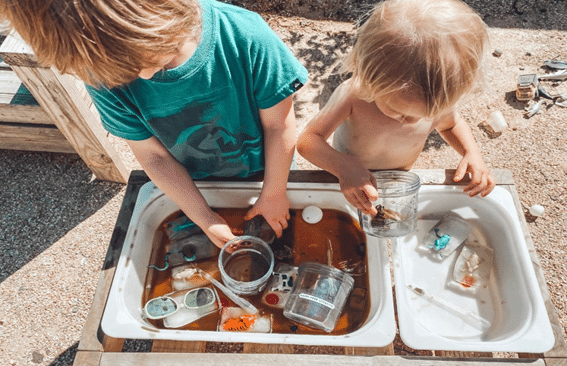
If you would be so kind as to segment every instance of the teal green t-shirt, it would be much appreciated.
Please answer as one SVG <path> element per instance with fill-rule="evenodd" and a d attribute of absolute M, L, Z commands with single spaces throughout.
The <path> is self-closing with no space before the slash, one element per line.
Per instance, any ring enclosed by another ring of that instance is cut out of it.
<path fill-rule="evenodd" d="M 104 128 L 114 135 L 129 140 L 143 140 L 156 136 L 178 161 L 184 165 L 195 180 L 209 176 L 226 176 L 245 177 L 265 169 L 263 132 L 258 109 L 270 108 L 294 93 L 307 81 L 307 71 L 294 56 L 289 49 L 257 14 L 238 7 L 210 0 L 201 0 L 203 15 L 203 29 L 201 41 L 192 57 L 181 66 L 158 73 L 150 80 L 138 79 L 124 86 L 111 89 L 88 87 L 89 92 L 100 113 Z"/>

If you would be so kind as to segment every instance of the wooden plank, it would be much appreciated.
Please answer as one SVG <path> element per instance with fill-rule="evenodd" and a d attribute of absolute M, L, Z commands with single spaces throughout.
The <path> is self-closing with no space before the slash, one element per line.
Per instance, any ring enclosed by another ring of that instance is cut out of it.
<path fill-rule="evenodd" d="M 456 171 L 455 169 L 414 169 L 410 170 L 420 176 L 422 186 L 423 185 L 467 185 L 470 181 L 470 177 L 465 177 L 462 181 L 458 182 L 453 181 L 453 178 Z M 497 185 L 506 184 L 514 184 L 512 176 L 510 171 L 506 169 L 495 169 L 491 171 Z"/>
<path fill-rule="evenodd" d="M 106 335 L 104 335 L 102 343 L 102 347 L 104 352 L 121 352 L 123 348 L 124 340 L 124 339 L 110 337 Z"/>
<path fill-rule="evenodd" d="M 544 357 L 554 357 L 567 358 L 567 345 L 563 333 L 562 327 L 553 304 L 551 298 L 539 259 L 533 242 L 531 238 L 529 228 L 525 219 L 518 193 L 514 185 L 504 185 L 502 187 L 508 190 L 512 196 L 527 247 L 534 269 L 535 275 L 540 289 L 555 338 L 555 343 L 551 350 L 544 353 Z"/>
<path fill-rule="evenodd" d="M 448 358 L 446 357 L 453 358 L 492 358 L 492 353 L 490 352 L 475 352 L 453 351 L 446 351 L 436 350 L 435 352 L 435 356 L 443 357 Z"/>
<path fill-rule="evenodd" d="M 476 360 L 455 358 L 451 359 L 434 357 L 373 356 L 375 357 L 308 354 L 304 355 L 294 354 L 237 354 L 233 353 L 217 354 L 206 353 L 202 354 L 191 354 L 189 359 L 187 354 L 163 353 L 148 353 L 144 354 L 134 353 L 104 353 L 101 358 L 100 366 L 153 366 L 158 365 L 178 366 L 191 364 L 192 366 L 201 365 L 228 365 L 235 366 L 266 365 L 291 366 L 306 365 L 343 366 L 347 365 L 359 366 L 383 365 L 406 366 L 486 366 L 490 365 L 511 366 L 525 366 L 527 361 L 516 359 L 488 359 Z M 529 361 L 530 366 L 545 366 L 544 360 Z"/>
<path fill-rule="evenodd" d="M 83 160 L 98 179 L 123 183 L 127 181 L 128 171 L 113 146 L 108 140 L 99 119 L 91 113 L 87 104 L 76 87 L 75 79 L 68 75 L 62 75 L 52 68 L 37 68 L 13 66 L 15 72 Z"/>
<path fill-rule="evenodd" d="M 42 151 L 64 153 L 77 153 L 59 130 L 55 126 L 43 125 L 20 125 L 0 123 L 0 149 L 22 150 L 29 151 Z"/>
<path fill-rule="evenodd" d="M 394 348 L 394 344 L 392 343 L 383 347 L 345 347 L 345 355 L 367 356 L 388 355 L 395 355 Z"/>
<path fill-rule="evenodd" d="M 248 343 L 244 343 L 243 348 L 243 353 L 260 354 L 294 354 L 294 346 L 289 344 L 270 344 Z"/>
<path fill-rule="evenodd" d="M 567 366 L 567 358 L 545 358 L 545 362 L 546 366 Z"/>
<path fill-rule="evenodd" d="M 41 106 L 35 105 L 4 104 L 0 104 L 0 122 L 24 123 L 35 124 L 44 124 L 55 125 Z"/>
<path fill-rule="evenodd" d="M 109 268 L 101 272 L 94 297 L 88 313 L 86 322 L 83 328 L 82 335 L 79 343 L 78 350 L 93 351 L 101 351 L 105 350 L 104 345 L 104 335 L 100 327 L 103 311 L 107 300 L 114 274 L 115 268 Z M 108 347 L 109 345 L 109 340 L 106 340 Z"/>
<path fill-rule="evenodd" d="M 103 265 L 95 293 L 87 318 L 80 341 L 78 348 L 79 351 L 103 351 L 103 346 L 102 342 L 103 334 L 100 325 L 104 309 L 106 304 L 117 263 L 119 258 L 138 194 L 142 184 L 146 182 L 148 178 L 138 170 L 137 173 L 131 175 L 117 219 Z"/>
<path fill-rule="evenodd" d="M 152 348 L 152 352 L 161 353 L 173 352 L 178 353 L 204 353 L 206 346 L 206 342 L 202 341 L 197 341 L 193 342 L 185 341 L 159 340 L 155 339 L 157 340 L 153 340 Z"/>
<path fill-rule="evenodd" d="M 0 69 L 0 103 L 7 104 L 11 102 L 14 96 L 18 90 L 22 83 L 15 73 L 11 70 Z"/>
<path fill-rule="evenodd" d="M 32 51 L 13 30 L 7 37 L 0 47 L 0 56 L 13 70 L 69 142 L 98 179 L 126 183 L 129 173 L 113 146 L 107 139 L 99 118 L 90 111 L 90 105 L 86 100 L 86 94 L 84 84 L 79 82 L 74 77 L 67 75 L 62 75 L 54 69 L 42 67 L 37 63 Z"/>
<path fill-rule="evenodd" d="M 11 66 L 38 67 L 41 67 L 30 46 L 24 42 L 14 29 L 7 36 L 3 43 L 0 46 L 0 58 L 2 58 L 5 63 Z"/>
<path fill-rule="evenodd" d="M 454 182 L 453 177 L 455 173 L 456 169 L 412 169 L 410 171 L 420 176 L 422 186 L 423 185 L 468 185 L 469 179 L 467 178 L 460 182 Z M 291 170 L 288 181 L 291 182 L 329 183 L 338 183 L 338 179 L 328 172 L 321 170 Z M 492 172 L 497 185 L 506 184 L 513 184 L 512 176 L 510 171 L 506 169 L 494 169 Z"/>
<path fill-rule="evenodd" d="M 90 352 L 80 351 L 76 353 L 73 364 L 75 366 L 98 366 L 100 363 L 100 361 L 102 354 L 101 352 Z"/>

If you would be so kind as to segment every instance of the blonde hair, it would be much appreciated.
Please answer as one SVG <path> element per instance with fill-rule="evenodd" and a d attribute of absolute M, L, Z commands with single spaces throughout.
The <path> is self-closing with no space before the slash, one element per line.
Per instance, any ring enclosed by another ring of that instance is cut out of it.
<path fill-rule="evenodd" d="M 196 40 L 201 36 L 201 10 L 198 0 L 1 0 L 0 11 L 20 35 L 33 49 L 39 62 L 47 66 L 54 66 L 63 73 L 73 73 L 89 85 L 113 87 L 133 81 L 142 69 L 156 66 L 155 56 L 174 53 L 180 43 L 189 37 Z"/>
<path fill-rule="evenodd" d="M 488 34 L 484 23 L 479 15 L 463 2 L 458 0 L 386 0 L 376 6 L 368 19 L 358 31 L 355 45 L 344 61 L 342 71 L 352 73 L 352 77 L 359 86 L 360 97 L 369 102 L 390 93 L 410 88 L 418 90 L 425 103 L 428 116 L 433 116 L 447 108 L 453 106 L 483 78 L 483 60 L 488 44 Z"/>

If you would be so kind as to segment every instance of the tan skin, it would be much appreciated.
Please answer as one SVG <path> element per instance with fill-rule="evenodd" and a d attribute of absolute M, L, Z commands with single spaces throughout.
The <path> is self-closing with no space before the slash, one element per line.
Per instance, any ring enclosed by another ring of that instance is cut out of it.
<path fill-rule="evenodd" d="M 288 225 L 290 204 L 286 194 L 287 181 L 295 147 L 296 136 L 296 125 L 292 95 L 271 108 L 259 110 L 265 137 L 265 158 L 266 166 L 261 194 L 253 206 L 247 213 L 244 219 L 248 220 L 259 214 L 263 215 L 266 220 L 279 238 Z M 211 209 L 187 171 L 171 154 L 156 137 L 141 141 L 127 141 L 134 154 L 149 177 L 164 193 L 174 201 L 187 216 L 201 228 L 214 244 L 220 247 L 235 237 L 225 220 Z M 156 66 L 142 70 L 139 74 L 140 78 L 149 79 L 158 71 L 179 66 L 189 59 L 197 47 L 197 43 L 185 42 L 172 54 L 155 58 Z"/>
<path fill-rule="evenodd" d="M 375 179 L 369 169 L 388 169 L 409 170 L 418 157 L 423 148 L 429 133 L 435 129 L 462 157 L 454 176 L 455 181 L 461 181 L 468 172 L 472 179 L 464 189 L 471 197 L 479 194 L 483 197 L 490 193 L 495 185 L 495 181 L 484 161 L 468 125 L 452 107 L 433 118 L 426 118 L 426 106 L 422 99 L 410 88 L 387 95 L 369 103 L 357 97 L 358 92 L 356 84 L 351 80 L 347 80 L 336 89 L 325 106 L 309 123 L 299 136 L 297 147 L 299 153 L 314 164 L 336 176 L 339 180 L 342 191 L 349 203 L 368 215 L 376 215 L 377 211 L 371 202 L 378 199 Z M 342 128 L 343 136 L 347 136 L 345 141 L 338 140 L 338 149 L 333 148 L 327 141 L 338 128 Z"/>

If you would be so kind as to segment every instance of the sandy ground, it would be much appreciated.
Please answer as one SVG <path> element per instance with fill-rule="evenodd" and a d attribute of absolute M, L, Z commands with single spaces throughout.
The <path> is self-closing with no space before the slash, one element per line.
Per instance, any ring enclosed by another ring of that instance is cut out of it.
<path fill-rule="evenodd" d="M 77 155 L 23 152 L 2 150 L 0 154 L 0 320 L 0 365 L 71 365 L 97 284 L 101 267 L 125 190 L 124 185 L 97 181 Z M 552 298 L 564 330 L 567 326 L 567 266 L 564 260 L 567 247 L 566 219 L 567 187 L 567 110 L 548 101 L 541 112 L 530 118 L 524 116 L 525 103 L 515 101 L 516 77 L 521 74 L 547 72 L 541 66 L 543 61 L 554 58 L 567 59 L 567 28 L 565 24 L 565 12 L 542 13 L 541 17 L 526 18 L 517 12 L 515 16 L 502 18 L 487 17 L 492 37 L 492 47 L 504 51 L 500 57 L 490 56 L 487 63 L 491 71 L 485 94 L 469 98 L 462 106 L 462 112 L 471 128 L 490 168 L 509 169 L 512 173 Z M 339 64 L 340 58 L 350 47 L 353 37 L 353 23 L 311 19 L 294 16 L 284 17 L 266 14 L 265 18 L 310 71 L 310 81 L 296 96 L 298 128 L 302 128 L 326 101 L 339 79 L 333 72 Z M 459 160 L 458 155 L 434 133 L 413 168 L 455 168 Z M 493 134 L 482 124 L 489 113 L 500 109 L 509 126 L 502 134 Z M 139 169 L 139 165 L 123 143 L 111 138 L 129 169 Z M 567 83 L 544 83 L 548 92 L 567 93 Z M 545 207 L 544 215 L 536 218 L 527 212 L 534 203 Z M 126 342 L 125 347 L 132 351 L 147 351 L 145 344 Z M 297 162 L 302 169 L 314 168 L 300 157 Z"/>

